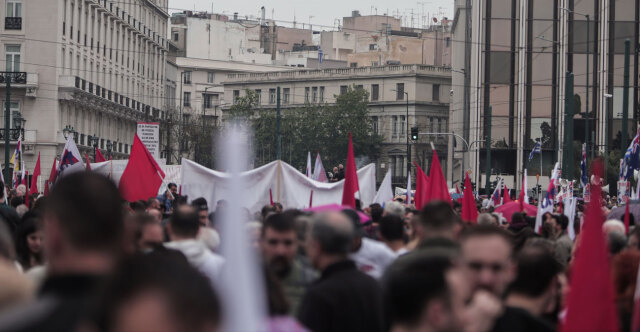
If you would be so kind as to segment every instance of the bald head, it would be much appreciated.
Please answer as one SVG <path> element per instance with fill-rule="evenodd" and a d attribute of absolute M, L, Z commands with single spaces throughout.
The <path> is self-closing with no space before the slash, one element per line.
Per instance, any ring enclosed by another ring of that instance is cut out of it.
<path fill-rule="evenodd" d="M 317 242 L 321 251 L 325 254 L 330 255 L 345 256 L 349 253 L 354 230 L 351 222 L 344 214 L 336 212 L 317 214 L 314 218 L 310 232 L 310 239 Z"/>
<path fill-rule="evenodd" d="M 147 213 L 154 218 L 155 221 L 159 223 L 160 222 L 162 222 L 163 215 L 162 214 L 158 209 L 152 208 L 147 210 Z"/>

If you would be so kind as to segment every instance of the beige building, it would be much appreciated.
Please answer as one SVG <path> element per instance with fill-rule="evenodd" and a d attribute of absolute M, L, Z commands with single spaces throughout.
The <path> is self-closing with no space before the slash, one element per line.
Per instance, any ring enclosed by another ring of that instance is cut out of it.
<path fill-rule="evenodd" d="M 77 133 L 75 137 L 81 152 L 90 151 L 88 136 L 98 137 L 98 147 L 106 150 L 109 145 L 114 158 L 127 157 L 136 129 L 136 122 L 143 120 L 159 120 L 164 117 L 163 106 L 167 41 L 165 37 L 168 23 L 167 0 L 128 0 L 124 1 L 90 0 L 23 1 L 7 0 L 0 7 L 0 16 L 4 16 L 5 24 L 1 26 L 0 45 L 6 60 L 0 65 L 4 82 L 8 71 L 13 78 L 10 91 L 12 119 L 18 119 L 18 115 L 25 119 L 24 154 L 27 168 L 31 170 L 40 152 L 43 169 L 48 169 L 54 157 L 59 156 L 64 145 L 63 129 L 70 125 Z M 4 106 L 7 86 L 2 82 L 0 89 Z M 12 121 L 12 127 L 17 126 L 17 121 Z"/>
<path fill-rule="evenodd" d="M 223 83 L 225 100 L 222 108 L 223 112 L 229 108 L 236 98 L 245 95 L 247 89 L 260 93 L 260 110 L 274 110 L 276 106 L 276 88 L 281 86 L 281 102 L 283 108 L 301 107 L 308 103 L 334 103 L 336 96 L 346 91 L 349 86 L 361 87 L 370 93 L 370 114 L 373 120 L 374 130 L 385 138 L 380 155 L 376 161 L 378 182 L 382 180 L 390 166 L 393 170 L 393 179 L 394 185 L 406 186 L 407 164 L 407 120 L 410 127 L 418 127 L 421 133 L 447 132 L 448 126 L 449 95 L 451 74 L 449 69 L 443 67 L 416 65 L 391 65 L 375 67 L 325 69 L 319 70 L 299 70 L 264 73 L 229 73 Z M 416 161 L 424 167 L 427 167 L 432 154 L 429 142 L 434 143 L 443 161 L 443 168 L 448 169 L 447 154 L 449 138 L 424 135 L 416 142 L 411 144 L 412 154 L 412 161 Z"/>

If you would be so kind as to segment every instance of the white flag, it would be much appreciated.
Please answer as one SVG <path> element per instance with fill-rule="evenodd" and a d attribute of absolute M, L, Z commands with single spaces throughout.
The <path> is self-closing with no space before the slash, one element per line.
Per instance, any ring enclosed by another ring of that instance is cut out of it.
<path fill-rule="evenodd" d="M 412 189 L 411 182 L 411 175 L 409 171 L 407 178 L 408 178 L 406 198 L 406 204 L 409 205 L 411 204 Z"/>
<path fill-rule="evenodd" d="M 310 152 L 308 152 L 307 162 L 306 171 L 306 176 L 310 178 L 312 176 L 312 172 L 311 167 L 312 167 L 311 163 L 311 159 Z"/>
<path fill-rule="evenodd" d="M 321 158 L 319 152 L 317 154 L 314 167 L 313 179 L 316 181 L 327 183 L 328 181 L 325 170 L 323 166 Z"/>
<path fill-rule="evenodd" d="M 537 211 L 536 220 L 534 228 L 535 233 L 540 233 L 543 221 L 543 215 L 547 212 L 553 213 L 553 204 L 547 204 L 544 208 L 542 204 L 542 202 L 546 199 L 540 199 L 538 203 L 538 207 Z"/>
<path fill-rule="evenodd" d="M 391 167 L 386 174 L 377 192 L 373 202 L 378 204 L 383 205 L 387 202 L 392 201 L 394 197 L 392 187 L 391 174 Z"/>
<path fill-rule="evenodd" d="M 575 240 L 575 236 L 574 225 L 576 211 L 577 199 L 576 197 L 573 197 L 564 199 L 563 203 L 564 205 L 564 209 L 563 213 L 569 220 L 567 229 L 568 235 L 571 239 L 571 240 Z"/>
<path fill-rule="evenodd" d="M 82 158 L 72 136 L 70 136 L 67 140 L 65 147 L 61 155 L 60 162 L 58 166 L 58 175 L 57 179 L 59 179 L 65 175 L 73 173 L 79 171 L 85 171 L 84 163 L 82 162 Z"/>

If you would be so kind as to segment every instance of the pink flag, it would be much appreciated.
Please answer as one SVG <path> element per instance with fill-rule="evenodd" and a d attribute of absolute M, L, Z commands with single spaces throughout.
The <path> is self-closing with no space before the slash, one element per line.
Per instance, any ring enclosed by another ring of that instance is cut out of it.
<path fill-rule="evenodd" d="M 39 175 L 41 174 L 40 159 L 40 154 L 39 152 L 37 160 L 32 176 L 30 189 L 29 194 L 38 194 L 39 192 L 37 184 L 37 180 Z"/>
<path fill-rule="evenodd" d="M 320 182 L 328 182 L 328 179 L 324 168 L 322 162 L 319 152 L 318 151 L 316 158 L 314 168 L 313 179 Z"/>

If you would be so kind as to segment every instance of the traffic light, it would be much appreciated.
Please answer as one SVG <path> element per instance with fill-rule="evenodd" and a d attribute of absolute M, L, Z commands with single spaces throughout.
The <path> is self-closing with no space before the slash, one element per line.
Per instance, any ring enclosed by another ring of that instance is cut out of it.
<path fill-rule="evenodd" d="M 418 139 L 418 127 L 412 127 L 411 130 L 411 140 L 413 141 L 417 141 Z"/>

